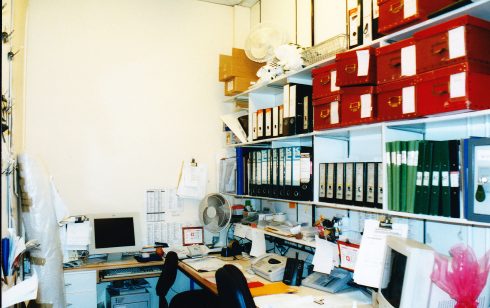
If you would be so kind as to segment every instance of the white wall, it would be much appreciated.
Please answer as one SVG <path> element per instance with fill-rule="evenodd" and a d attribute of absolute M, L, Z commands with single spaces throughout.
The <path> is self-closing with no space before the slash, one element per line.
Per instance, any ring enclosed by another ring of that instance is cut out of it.
<path fill-rule="evenodd" d="M 27 35 L 28 47 L 26 81 L 26 150 L 38 156 L 54 177 L 60 193 L 73 214 L 132 211 L 143 209 L 145 189 L 176 186 L 182 160 L 194 159 L 209 166 L 208 192 L 214 192 L 216 187 L 215 156 L 222 146 L 221 122 L 218 117 L 226 111 L 223 102 L 223 85 L 218 82 L 218 54 L 230 52 L 233 41 L 233 8 L 192 0 L 83 0 L 35 0 L 30 2 Z"/>

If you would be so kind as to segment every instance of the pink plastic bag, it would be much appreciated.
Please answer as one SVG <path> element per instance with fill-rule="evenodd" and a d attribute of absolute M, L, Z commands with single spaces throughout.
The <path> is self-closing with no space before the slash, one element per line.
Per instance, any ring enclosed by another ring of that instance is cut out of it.
<path fill-rule="evenodd" d="M 490 250 L 478 261 L 473 250 L 469 247 L 463 244 L 458 244 L 450 249 L 451 261 L 446 257 L 436 253 L 434 269 L 431 276 L 432 281 L 452 298 L 457 302 L 454 308 L 477 308 L 478 304 L 477 299 L 482 290 L 485 286 L 490 268 Z"/>

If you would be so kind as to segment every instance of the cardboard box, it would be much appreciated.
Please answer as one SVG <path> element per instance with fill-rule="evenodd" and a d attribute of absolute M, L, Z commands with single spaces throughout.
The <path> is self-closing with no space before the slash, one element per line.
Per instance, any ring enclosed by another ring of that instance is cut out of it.
<path fill-rule="evenodd" d="M 341 103 L 339 94 L 335 94 L 330 96 L 319 99 L 313 101 L 314 115 L 314 130 L 324 130 L 329 128 L 338 127 L 340 126 L 340 108 Z"/>
<path fill-rule="evenodd" d="M 375 48 L 369 47 L 360 49 L 344 52 L 336 55 L 337 77 L 337 86 L 344 87 L 342 86 L 365 85 L 376 85 L 376 63 Z"/>
<path fill-rule="evenodd" d="M 336 65 L 334 62 L 333 64 L 312 70 L 313 88 L 312 99 L 318 99 L 338 93 L 340 89 L 336 85 L 336 75 L 337 77 Z"/>
<path fill-rule="evenodd" d="M 409 38 L 386 46 L 380 47 L 376 49 L 377 80 L 378 85 L 399 80 L 416 74 L 416 63 L 415 42 L 413 38 Z"/>
<path fill-rule="evenodd" d="M 349 87 L 341 88 L 341 126 L 343 127 L 366 123 L 372 123 L 377 121 L 377 110 L 376 87 L 372 86 L 364 86 L 362 87 Z"/>
<path fill-rule="evenodd" d="M 237 77 L 231 77 L 229 80 L 225 81 L 225 95 L 227 96 L 231 96 L 239 94 L 247 90 L 255 80 L 251 79 L 247 77 L 241 77 L 235 76 Z"/>
<path fill-rule="evenodd" d="M 378 85 L 377 90 L 378 119 L 381 121 L 386 121 L 402 119 L 413 118 L 418 116 L 418 112 L 416 96 L 416 81 L 415 77 L 411 77 L 393 82 Z"/>
<path fill-rule="evenodd" d="M 219 81 L 226 81 L 234 77 L 246 77 L 255 81 L 259 78 L 255 75 L 261 66 L 265 65 L 263 63 L 259 63 L 249 60 L 243 49 L 232 48 L 232 56 L 224 55 L 220 55 L 219 62 Z"/>

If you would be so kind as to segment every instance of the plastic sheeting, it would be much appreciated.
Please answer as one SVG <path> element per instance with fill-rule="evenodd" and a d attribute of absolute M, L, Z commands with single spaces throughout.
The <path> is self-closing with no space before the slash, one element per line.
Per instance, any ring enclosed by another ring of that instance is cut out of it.
<path fill-rule="evenodd" d="M 59 196 L 54 196 L 56 190 L 53 190 L 52 183 L 49 178 L 45 169 L 32 157 L 26 154 L 21 154 L 18 158 L 20 168 L 21 186 L 23 205 L 22 217 L 26 231 L 26 239 L 37 239 L 40 244 L 39 249 L 31 251 L 32 268 L 36 273 L 39 279 L 39 286 L 37 299 L 37 303 L 42 304 L 52 305 L 52 307 L 65 307 L 62 256 L 58 226 L 55 208 L 55 204 L 58 200 Z"/>

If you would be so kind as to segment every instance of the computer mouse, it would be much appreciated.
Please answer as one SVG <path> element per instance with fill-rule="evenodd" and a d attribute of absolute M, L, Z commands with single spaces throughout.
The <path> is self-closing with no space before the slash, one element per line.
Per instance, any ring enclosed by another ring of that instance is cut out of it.
<path fill-rule="evenodd" d="M 268 260 L 268 263 L 271 264 L 277 264 L 281 263 L 280 261 L 274 258 L 272 258 Z"/>

